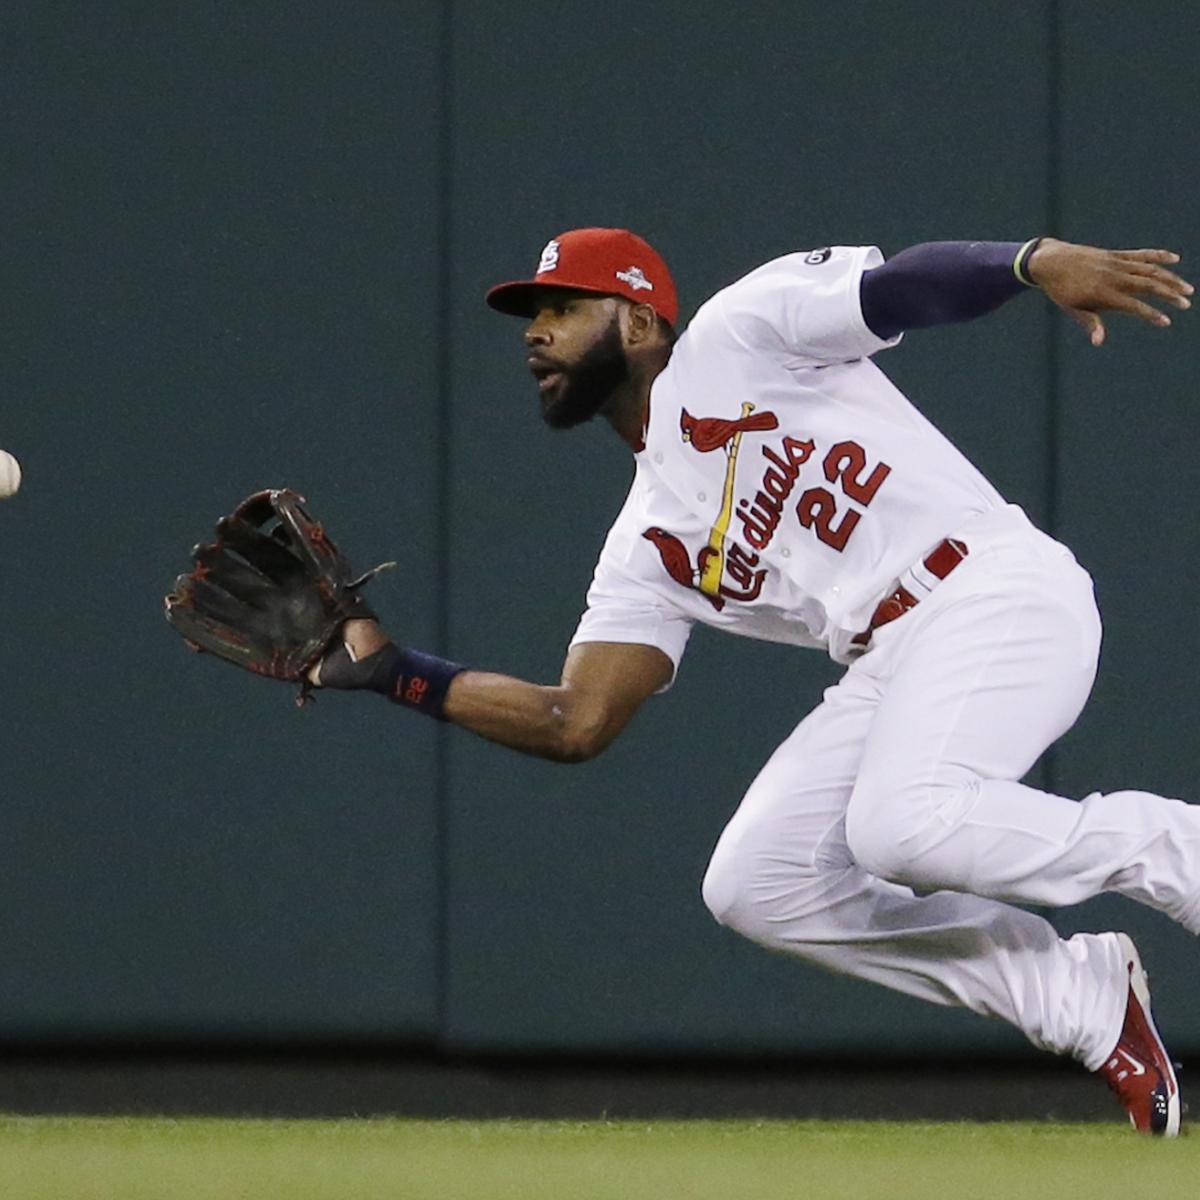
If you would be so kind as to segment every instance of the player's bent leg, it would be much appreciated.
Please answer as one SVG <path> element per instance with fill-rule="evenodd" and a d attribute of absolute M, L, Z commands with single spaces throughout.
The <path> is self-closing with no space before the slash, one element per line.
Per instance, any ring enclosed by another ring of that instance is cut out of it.
<path fill-rule="evenodd" d="M 1127 1013 L 1129 984 L 1115 935 L 1080 935 L 1064 941 L 1043 918 L 990 900 L 947 892 L 919 898 L 911 890 L 872 877 L 857 866 L 846 842 L 844 812 L 859 769 L 861 748 L 881 693 L 869 676 L 853 671 L 827 692 L 825 702 L 802 722 L 763 769 L 721 837 L 703 882 L 704 900 L 718 921 L 761 945 L 832 971 L 870 981 L 937 1004 L 959 1006 L 1013 1023 L 1038 1047 L 1074 1057 L 1094 1071 L 1112 1058 Z"/>
<path fill-rule="evenodd" d="M 824 701 L 801 722 L 764 765 L 722 833 L 701 888 L 707 906 L 723 924 L 732 909 L 798 879 L 854 865 L 844 839 L 844 811 L 859 770 L 862 746 L 878 704 L 878 689 L 872 681 L 848 675 L 825 692 Z"/>
<path fill-rule="evenodd" d="M 802 722 L 764 767 L 721 836 L 704 879 L 702 896 L 718 921 L 759 944 L 836 972 L 857 977 L 939 1004 L 959 1006 L 1010 1022 L 1038 1046 L 1073 1057 L 1096 1069 L 1117 1040 L 1128 991 L 1113 938 L 1082 935 L 1064 941 L 1043 918 L 993 901 L 946 892 L 918 899 L 910 889 L 874 878 L 855 863 L 845 838 L 844 808 L 854 783 L 862 734 L 874 714 L 877 694 L 869 682 L 852 673 L 827 692 L 825 702 Z"/>
<path fill-rule="evenodd" d="M 1126 1011 L 1127 988 L 1115 936 L 1083 934 L 1063 940 L 1044 918 L 1000 903 L 946 891 L 919 898 L 910 889 L 876 879 L 857 867 L 783 874 L 771 852 L 768 832 L 760 839 L 741 838 L 733 848 L 719 846 L 705 878 L 704 899 L 722 924 L 763 946 L 837 973 L 873 982 L 935 1004 L 967 1008 L 981 1015 L 1000 1018 L 1017 1027 L 1037 1047 L 1076 1058 L 1091 1070 L 1099 1069 L 1115 1043 Z"/>
<path fill-rule="evenodd" d="M 1019 559 L 1004 561 L 1003 581 L 963 569 L 906 617 L 883 630 L 882 644 L 853 667 L 877 680 L 882 692 L 846 815 L 847 842 L 856 862 L 874 874 L 924 890 L 949 888 L 1014 902 L 1061 906 L 1113 890 L 1166 913 L 1200 934 L 1200 808 L 1144 792 L 1094 795 L 1079 803 L 1013 782 L 1073 723 L 1089 692 L 1100 632 L 1085 575 L 1068 562 L 1029 565 Z"/>
<path fill-rule="evenodd" d="M 919 888 L 953 888 L 1000 900 L 1058 907 L 1079 903 L 1105 892 L 1115 892 L 1169 915 L 1194 934 L 1200 934 L 1200 907 L 1196 881 L 1200 881 L 1200 814 L 1196 807 L 1148 793 L 1130 791 L 1090 796 L 1079 803 L 1013 782 L 975 778 L 964 782 L 925 784 L 918 799 L 885 789 L 874 796 L 864 792 L 849 825 L 850 844 L 857 862 L 877 875 Z M 911 819 L 899 825 L 905 812 Z"/>
<path fill-rule="evenodd" d="M 1032 913 L 978 897 L 943 891 L 919 898 L 911 890 L 867 875 L 858 867 L 784 874 L 773 860 L 767 830 L 760 841 L 744 834 L 734 842 L 720 844 L 704 880 L 704 899 L 720 922 L 759 944 L 823 968 L 878 984 L 933 1003 L 961 1007 L 1011 1023 L 1039 1048 L 1073 1057 L 1108 1083 L 1137 1131 L 1173 1137 L 1180 1129 L 1181 1101 L 1173 1067 L 1151 1015 L 1148 982 L 1132 943 L 1124 934 L 1079 934 L 1063 940 L 1047 922 Z"/>

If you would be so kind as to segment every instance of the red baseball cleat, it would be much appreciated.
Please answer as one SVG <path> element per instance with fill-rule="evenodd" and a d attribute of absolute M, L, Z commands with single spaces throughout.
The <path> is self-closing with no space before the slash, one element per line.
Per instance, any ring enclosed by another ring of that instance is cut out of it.
<path fill-rule="evenodd" d="M 1152 1018 L 1148 980 L 1133 942 L 1126 934 L 1117 934 L 1129 979 L 1129 990 L 1124 1024 L 1117 1043 L 1099 1072 L 1128 1113 L 1131 1123 L 1137 1131 L 1158 1136 L 1175 1137 L 1180 1133 L 1181 1101 L 1174 1068 Z"/>

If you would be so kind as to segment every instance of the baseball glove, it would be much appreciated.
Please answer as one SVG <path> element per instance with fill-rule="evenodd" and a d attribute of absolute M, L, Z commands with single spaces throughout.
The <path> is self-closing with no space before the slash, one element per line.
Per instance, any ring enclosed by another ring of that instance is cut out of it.
<path fill-rule="evenodd" d="M 358 590 L 379 571 L 397 564 L 387 562 L 358 577 L 322 527 L 304 508 L 305 498 L 288 489 L 268 489 L 249 496 L 216 524 L 217 541 L 193 547 L 194 568 L 178 577 L 165 602 L 167 620 L 194 650 L 211 653 L 255 674 L 301 684 L 296 703 L 303 705 L 311 688 L 305 673 L 337 640 L 340 628 L 348 618 L 374 618 Z"/>

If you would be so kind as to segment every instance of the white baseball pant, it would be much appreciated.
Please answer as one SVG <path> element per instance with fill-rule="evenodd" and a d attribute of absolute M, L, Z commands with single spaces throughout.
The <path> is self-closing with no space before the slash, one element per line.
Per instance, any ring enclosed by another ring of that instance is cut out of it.
<path fill-rule="evenodd" d="M 1025 523 L 979 544 L 963 531 L 970 553 L 960 566 L 905 615 L 875 631 L 871 645 L 766 763 L 720 838 L 703 883 L 704 899 L 718 920 L 764 946 L 931 1001 L 1006 1019 L 1041 1048 L 1074 1056 L 1092 1071 L 1102 1064 L 1119 1036 L 1127 1000 L 1127 981 L 1115 935 L 1086 933 L 1062 940 L 1048 921 L 1011 904 L 1071 905 L 1103 892 L 1116 892 L 1166 913 L 1200 934 L 1200 808 L 1140 791 L 1092 794 L 1080 803 L 1015 783 L 1078 717 L 1094 681 L 1101 632 L 1090 579 L 1065 548 Z"/>

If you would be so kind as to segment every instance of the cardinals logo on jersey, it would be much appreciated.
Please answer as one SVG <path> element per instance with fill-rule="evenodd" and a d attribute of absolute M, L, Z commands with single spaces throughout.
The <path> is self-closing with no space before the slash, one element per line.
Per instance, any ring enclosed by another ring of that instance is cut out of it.
<path fill-rule="evenodd" d="M 848 506 L 827 485 L 839 485 L 844 497 L 866 510 L 892 470 L 885 461 L 870 465 L 866 450 L 854 440 L 837 441 L 821 456 L 814 439 L 787 434 L 759 445 L 762 472 L 751 486 L 754 494 L 735 501 L 735 481 L 742 438 L 749 433 L 770 433 L 779 429 L 778 417 L 772 412 L 755 412 L 753 403 L 743 402 L 738 417 L 697 417 L 680 408 L 681 440 L 701 455 L 723 450 L 726 459 L 720 509 L 712 525 L 706 545 L 699 551 L 694 566 L 689 551 L 678 537 L 654 526 L 642 534 L 655 545 L 668 575 L 680 585 L 700 591 L 719 612 L 726 597 L 747 602 L 759 598 L 767 573 L 759 558 L 769 548 L 789 511 L 794 514 L 800 527 L 812 531 L 819 543 L 837 553 L 844 552 L 864 512 Z M 740 528 L 741 543 L 728 535 L 735 520 Z"/>
<path fill-rule="evenodd" d="M 680 538 L 658 527 L 651 527 L 644 531 L 642 536 L 653 543 L 659 554 L 665 570 L 676 583 L 687 588 L 697 588 L 709 548 L 705 547 L 700 553 L 698 565 L 693 568 L 690 553 Z M 724 607 L 724 601 L 719 597 L 708 596 L 710 601 L 718 611 Z"/>
<path fill-rule="evenodd" d="M 680 425 L 682 440 L 704 455 L 722 449 L 727 458 L 720 510 L 711 529 L 707 543 L 699 552 L 694 567 L 689 551 L 679 538 L 655 526 L 643 532 L 643 536 L 654 544 L 668 574 L 680 585 L 700 591 L 719 612 L 723 608 L 726 598 L 747 602 L 759 598 L 767 572 L 759 565 L 759 556 L 734 543 L 727 548 L 726 535 L 733 515 L 734 483 L 741 440 L 746 432 L 768 432 L 778 428 L 778 418 L 771 412 L 755 413 L 753 403 L 741 404 L 741 414 L 736 418 L 695 417 L 681 408 Z M 731 582 L 724 582 L 727 574 Z"/>
<path fill-rule="evenodd" d="M 741 417 L 734 419 L 693 417 L 686 409 L 681 409 L 680 425 L 683 442 L 691 444 L 698 452 L 705 453 L 725 447 L 743 432 L 758 431 L 772 431 L 778 428 L 778 420 L 774 413 L 765 412 L 749 415 L 745 411 Z M 752 409 L 752 405 L 745 405 L 744 410 Z"/>
<path fill-rule="evenodd" d="M 747 602 L 758 598 L 767 574 L 766 569 L 758 566 L 759 556 L 746 551 L 735 543 L 723 565 L 722 573 L 727 572 L 737 587 L 723 583 L 718 575 L 718 590 L 714 595 L 700 586 L 716 553 L 709 544 L 699 551 L 694 567 L 689 551 L 681 539 L 659 527 L 650 527 L 641 535 L 654 545 L 669 576 L 681 586 L 701 592 L 718 612 L 724 608 L 726 598 Z"/>
<path fill-rule="evenodd" d="M 734 487 L 738 456 L 743 435 L 748 432 L 778 429 L 778 418 L 771 412 L 755 412 L 753 403 L 742 402 L 739 418 L 697 418 L 681 408 L 680 426 L 682 439 L 700 453 L 710 453 L 718 449 L 723 449 L 727 457 L 720 510 L 710 532 L 708 544 L 699 564 L 699 590 L 713 600 L 722 594 L 722 578 L 727 568 L 726 535 L 733 515 Z M 762 583 L 760 578 L 753 592 L 757 595 Z"/>

